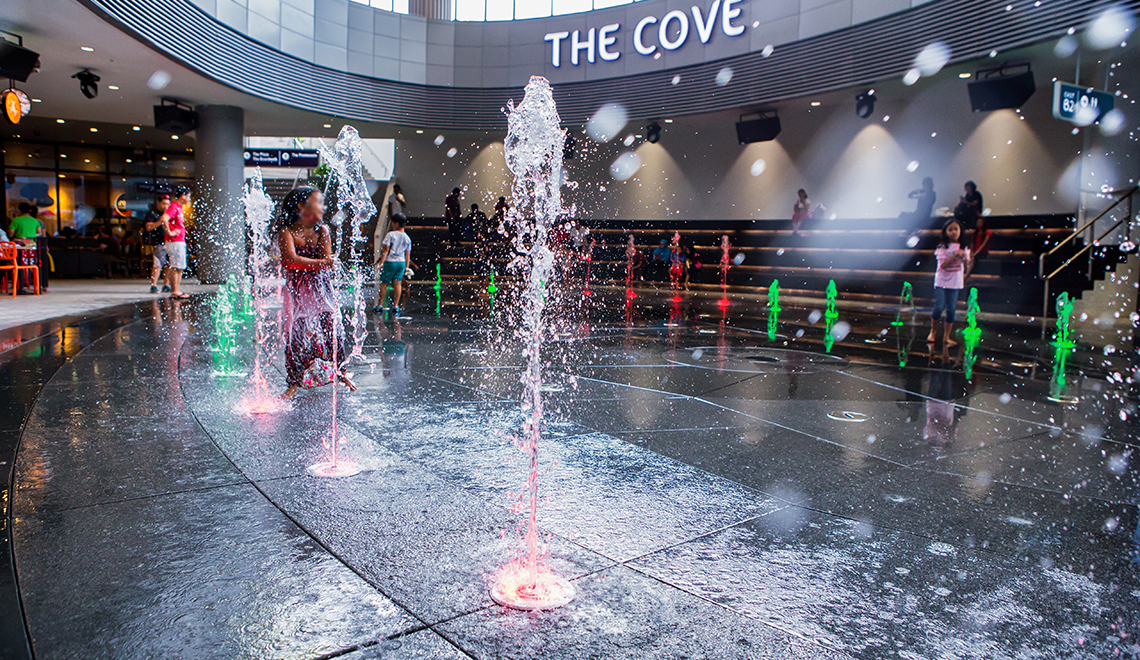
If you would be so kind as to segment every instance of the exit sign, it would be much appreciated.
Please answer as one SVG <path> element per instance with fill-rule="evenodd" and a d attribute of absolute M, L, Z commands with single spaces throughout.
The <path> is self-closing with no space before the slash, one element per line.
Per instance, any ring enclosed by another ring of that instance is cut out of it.
<path fill-rule="evenodd" d="M 1092 109 L 1096 114 L 1093 121 L 1099 120 L 1114 107 L 1114 97 L 1110 94 L 1089 88 L 1057 81 L 1054 83 L 1052 112 L 1055 118 L 1075 123 L 1078 112 L 1087 107 Z M 1082 124 L 1092 123 L 1081 121 Z"/>

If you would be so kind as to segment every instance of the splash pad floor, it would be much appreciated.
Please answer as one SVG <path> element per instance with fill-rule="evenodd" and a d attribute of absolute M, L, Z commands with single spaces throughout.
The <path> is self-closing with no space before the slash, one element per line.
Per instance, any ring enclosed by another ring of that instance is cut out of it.
<path fill-rule="evenodd" d="M 520 522 L 508 508 L 525 480 L 524 458 L 501 432 L 518 427 L 518 358 L 500 355 L 482 333 L 486 311 L 452 304 L 445 318 L 415 307 L 409 324 L 372 326 L 355 393 L 340 399 L 341 455 L 361 472 L 332 480 L 309 475 L 308 467 L 327 459 L 328 388 L 299 393 L 291 409 L 270 415 L 236 415 L 232 406 L 246 390 L 241 379 L 215 377 L 198 302 L 121 308 L 101 316 L 5 332 L 0 364 L 3 469 L 13 469 L 11 534 L 18 588 L 6 569 L 0 577 L 0 612 L 6 649 L 23 610 L 37 657 L 455 657 L 771 658 L 1116 657 L 1134 657 L 1140 584 L 1129 558 L 1139 492 L 1133 467 L 1135 393 L 1108 375 L 1131 372 L 1119 356 L 1075 355 L 1066 405 L 1049 401 L 1050 348 L 1025 331 L 986 329 L 973 379 L 966 381 L 956 355 L 929 355 L 922 325 L 895 330 L 888 316 L 844 317 L 854 328 L 826 357 L 818 325 L 787 309 L 776 342 L 767 342 L 764 310 L 730 310 L 722 327 L 718 306 L 640 298 L 627 328 L 620 291 L 551 342 L 539 514 L 549 569 L 572 583 L 576 598 L 556 611 L 519 612 L 496 605 L 489 594 L 497 570 L 514 557 Z"/>

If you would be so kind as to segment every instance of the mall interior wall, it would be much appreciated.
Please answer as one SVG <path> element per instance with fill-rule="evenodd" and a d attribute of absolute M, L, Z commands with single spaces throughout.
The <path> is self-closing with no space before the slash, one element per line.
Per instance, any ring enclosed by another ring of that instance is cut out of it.
<path fill-rule="evenodd" d="M 575 217 L 605 219 L 675 219 L 700 220 L 789 219 L 798 188 L 839 218 L 888 218 L 915 207 L 907 195 L 926 175 L 934 178 L 939 207 L 956 205 L 965 180 L 975 180 L 985 196 L 985 205 L 995 214 L 1074 213 L 1080 204 L 1078 190 L 1125 187 L 1140 177 L 1128 128 L 1114 138 L 1105 137 L 1096 125 L 1080 129 L 1051 117 L 1051 85 L 1045 80 L 1020 113 L 1013 110 L 972 113 L 964 80 L 945 78 L 922 82 L 908 90 L 906 100 L 880 99 L 871 118 L 862 120 L 855 114 L 854 92 L 850 101 L 831 101 L 813 109 L 806 98 L 779 107 L 783 130 L 775 141 L 740 146 L 734 131 L 739 112 L 659 119 L 664 129 L 658 145 L 637 138 L 630 148 L 621 144 L 626 135 L 642 134 L 647 121 L 631 122 L 615 141 L 601 145 L 592 142 L 575 126 L 576 156 L 566 162 L 567 185 L 562 198 Z M 500 134 L 429 132 L 396 142 L 395 181 L 402 184 L 412 215 L 441 216 L 444 197 L 453 186 L 464 188 L 464 210 L 473 202 L 489 208 L 499 195 L 511 195 Z M 626 150 L 636 153 L 642 165 L 631 178 L 620 182 L 611 175 L 610 164 Z M 1098 201 L 1085 195 L 1091 207 Z"/>

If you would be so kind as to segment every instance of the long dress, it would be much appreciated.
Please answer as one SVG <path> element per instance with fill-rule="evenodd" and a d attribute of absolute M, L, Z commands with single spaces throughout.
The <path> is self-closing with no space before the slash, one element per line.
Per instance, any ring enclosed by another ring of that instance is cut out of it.
<path fill-rule="evenodd" d="M 338 306 L 331 278 L 331 269 L 326 267 L 317 269 L 285 264 L 286 287 L 285 304 L 287 339 L 285 351 L 288 386 L 312 386 L 326 384 L 331 381 L 332 371 L 344 361 L 344 334 L 342 325 L 336 322 Z M 323 258 L 321 246 L 304 244 L 296 249 L 298 256 L 313 259 Z"/>

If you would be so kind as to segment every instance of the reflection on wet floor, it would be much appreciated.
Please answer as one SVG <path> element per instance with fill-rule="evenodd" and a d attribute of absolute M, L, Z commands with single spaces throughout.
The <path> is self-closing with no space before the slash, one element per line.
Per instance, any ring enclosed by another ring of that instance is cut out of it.
<path fill-rule="evenodd" d="M 305 470 L 328 453 L 329 388 L 301 392 L 290 408 L 271 415 L 236 415 L 234 405 L 249 387 L 243 378 L 215 373 L 209 312 L 199 304 L 156 304 L 81 331 L 66 328 L 0 355 L 22 439 L 15 465 L 13 538 L 20 593 L 37 657 L 137 657 L 190 654 L 259 657 L 679 657 L 941 658 L 1134 657 L 1139 586 L 1132 557 L 1138 527 L 1134 371 L 1129 355 L 1078 348 L 1068 359 L 1068 403 L 1051 400 L 1052 349 L 1037 328 L 987 327 L 984 319 L 970 379 L 959 347 L 928 347 L 920 315 L 838 313 L 848 329 L 829 348 L 822 311 L 781 307 L 778 332 L 770 339 L 767 307 L 596 290 L 588 300 L 553 300 L 560 317 L 547 347 L 540 518 L 548 565 L 574 582 L 578 598 L 557 612 L 522 614 L 492 605 L 487 590 L 494 569 L 512 558 L 522 519 L 513 507 L 529 469 L 513 438 L 521 428 L 522 357 L 512 334 L 498 331 L 486 306 L 444 286 L 438 315 L 434 296 L 404 320 L 373 319 L 354 378 L 361 389 L 339 401 L 340 451 L 363 470 L 346 479 L 317 479 Z M 271 386 L 283 387 L 279 361 L 268 370 Z"/>

